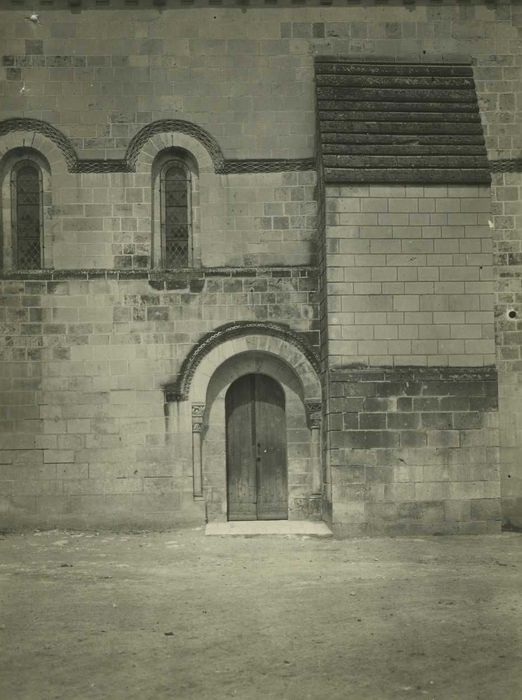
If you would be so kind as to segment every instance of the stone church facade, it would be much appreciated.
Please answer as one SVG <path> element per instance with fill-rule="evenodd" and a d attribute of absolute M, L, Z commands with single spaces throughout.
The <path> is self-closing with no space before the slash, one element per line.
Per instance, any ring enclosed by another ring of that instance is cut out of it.
<path fill-rule="evenodd" d="M 232 519 L 326 520 L 338 536 L 493 532 L 522 525 L 522 204 L 521 58 L 522 7 L 515 2 L 471 0 L 338 1 L 116 0 L 2 0 L 0 7 L 1 70 L 0 95 L 0 362 L 0 527 L 169 527 Z"/>

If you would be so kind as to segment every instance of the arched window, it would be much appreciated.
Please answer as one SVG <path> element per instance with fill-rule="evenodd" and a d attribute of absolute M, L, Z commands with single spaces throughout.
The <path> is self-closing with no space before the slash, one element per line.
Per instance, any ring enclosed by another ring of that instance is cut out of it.
<path fill-rule="evenodd" d="M 151 169 L 152 201 L 151 215 L 152 219 L 152 267 L 163 269 L 174 269 L 199 267 L 201 263 L 200 238 L 199 187 L 199 171 L 198 162 L 191 152 L 182 147 L 172 146 L 159 151 L 154 159 Z"/>
<path fill-rule="evenodd" d="M 14 267 L 18 269 L 37 269 L 42 267 L 42 246 L 43 202 L 42 173 L 38 165 L 33 160 L 20 160 L 13 166 L 11 173 L 11 195 L 12 205 L 11 209 L 13 241 L 13 259 Z"/>
<path fill-rule="evenodd" d="M 0 266 L 6 270 L 18 269 L 23 270 L 53 268 L 53 241 L 50 223 L 52 203 L 51 172 L 49 163 L 45 156 L 35 148 L 22 146 L 14 148 L 6 152 L 0 159 Z"/>
<path fill-rule="evenodd" d="M 160 213 L 161 235 L 161 267 L 172 268 L 189 267 L 192 257 L 191 244 L 191 173 L 186 163 L 176 158 L 171 158 L 162 167 L 160 173 Z"/>

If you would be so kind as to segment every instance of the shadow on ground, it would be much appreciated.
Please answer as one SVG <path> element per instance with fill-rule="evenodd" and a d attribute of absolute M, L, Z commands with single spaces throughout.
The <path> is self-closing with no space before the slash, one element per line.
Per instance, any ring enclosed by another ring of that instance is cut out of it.
<path fill-rule="evenodd" d="M 243 700 L 376 700 L 392 698 L 519 700 L 522 696 L 522 607 L 521 598 L 522 550 L 520 534 L 412 539 L 323 540 L 303 537 L 205 537 L 202 530 L 133 534 L 52 532 L 2 536 L 0 543 L 0 631 L 3 651 L 0 697 L 9 700 L 164 700 L 239 698 Z"/>

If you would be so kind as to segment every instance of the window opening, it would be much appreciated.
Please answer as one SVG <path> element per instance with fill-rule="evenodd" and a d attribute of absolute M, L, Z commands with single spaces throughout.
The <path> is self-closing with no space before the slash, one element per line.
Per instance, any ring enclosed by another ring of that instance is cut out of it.
<path fill-rule="evenodd" d="M 15 264 L 18 269 L 36 269 L 41 267 L 42 248 L 41 243 L 42 208 L 42 186 L 39 168 L 31 162 L 25 162 L 13 170 L 14 205 L 13 209 L 14 219 L 14 229 L 16 237 L 16 251 Z"/>
<path fill-rule="evenodd" d="M 190 234 L 191 220 L 190 209 L 191 205 L 190 198 L 191 181 L 190 172 L 185 163 L 178 161 L 169 161 L 162 170 L 161 181 L 161 217 L 162 239 L 162 260 L 165 267 L 171 268 L 188 267 L 191 255 L 190 244 Z"/>

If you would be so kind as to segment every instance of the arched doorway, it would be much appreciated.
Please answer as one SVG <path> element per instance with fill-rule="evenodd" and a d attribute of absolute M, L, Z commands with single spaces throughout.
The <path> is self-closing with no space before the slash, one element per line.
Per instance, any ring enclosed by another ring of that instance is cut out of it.
<path fill-rule="evenodd" d="M 230 385 L 241 377 L 250 374 L 262 374 L 272 378 L 283 391 L 286 428 L 287 486 L 287 520 L 321 520 L 324 506 L 329 504 L 329 489 L 328 472 L 323 472 L 321 445 L 321 385 L 317 369 L 297 339 L 281 328 L 269 329 L 263 324 L 247 322 L 246 328 L 227 325 L 211 333 L 185 361 L 183 370 L 176 381 L 164 387 L 167 402 L 171 402 L 168 419 L 174 425 L 176 420 L 181 425 L 188 418 L 191 423 L 191 483 L 194 500 L 204 503 L 204 516 L 207 522 L 225 522 L 228 518 L 225 397 Z"/>
<path fill-rule="evenodd" d="M 232 383 L 226 392 L 225 401 L 228 520 L 259 520 L 288 519 L 287 439 L 286 434 L 285 395 L 279 383 L 268 375 L 257 373 L 242 375 Z"/>

